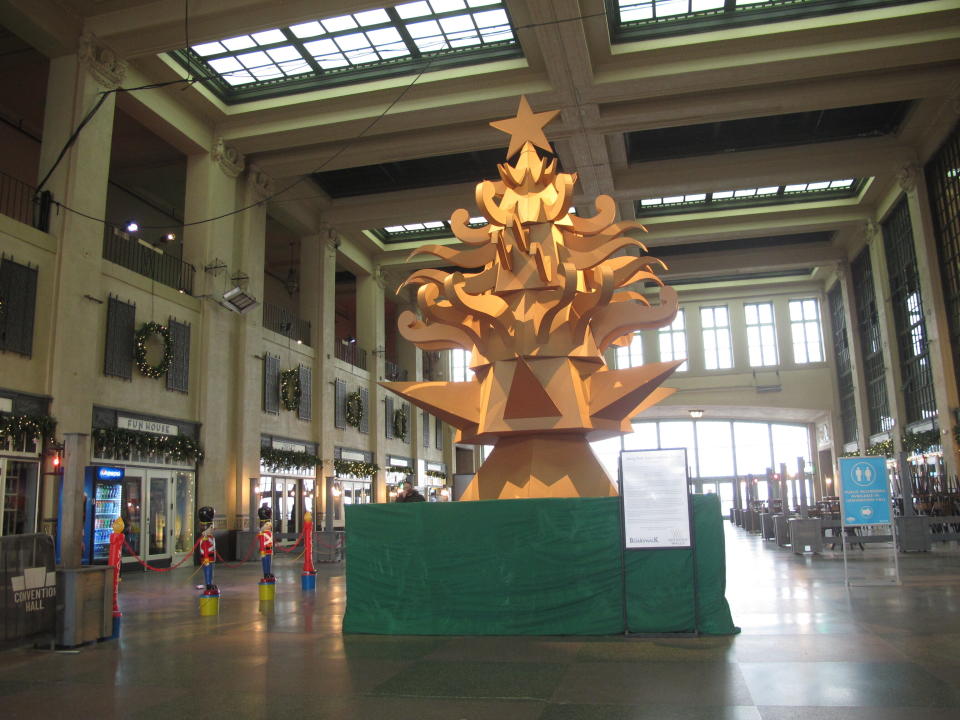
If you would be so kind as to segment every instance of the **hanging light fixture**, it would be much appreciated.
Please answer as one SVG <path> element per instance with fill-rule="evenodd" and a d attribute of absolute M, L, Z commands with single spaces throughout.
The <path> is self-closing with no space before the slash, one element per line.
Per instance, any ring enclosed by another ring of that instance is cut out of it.
<path fill-rule="evenodd" d="M 688 411 L 691 418 L 696 419 L 702 418 L 704 414 L 704 410 L 700 409 L 692 409 Z"/>

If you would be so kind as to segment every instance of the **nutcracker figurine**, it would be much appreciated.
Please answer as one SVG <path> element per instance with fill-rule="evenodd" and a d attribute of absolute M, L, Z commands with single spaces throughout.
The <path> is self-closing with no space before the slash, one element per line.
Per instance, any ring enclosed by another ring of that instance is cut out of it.
<path fill-rule="evenodd" d="M 304 558 L 301 580 L 302 590 L 315 590 L 316 586 L 316 571 L 313 560 L 313 530 L 312 513 L 308 511 L 304 515 L 303 537 L 304 539 Z"/>
<path fill-rule="evenodd" d="M 204 577 L 205 587 L 204 595 L 219 595 L 219 591 L 217 587 L 213 582 L 213 575 L 214 565 L 216 561 L 216 543 L 212 526 L 208 526 L 201 534 L 202 538 L 199 547 Z"/>
<path fill-rule="evenodd" d="M 112 524 L 112 533 L 110 537 L 109 546 L 108 564 L 113 570 L 113 637 L 115 638 L 119 636 L 122 613 L 119 608 L 118 599 L 118 591 L 119 587 L 122 549 L 125 538 L 123 534 L 124 526 L 123 520 L 118 517 Z"/>
<path fill-rule="evenodd" d="M 273 548 L 273 540 L 272 523 L 268 520 L 262 524 L 258 537 L 260 554 L 263 572 L 263 582 L 275 582 L 275 577 L 271 571 Z"/>

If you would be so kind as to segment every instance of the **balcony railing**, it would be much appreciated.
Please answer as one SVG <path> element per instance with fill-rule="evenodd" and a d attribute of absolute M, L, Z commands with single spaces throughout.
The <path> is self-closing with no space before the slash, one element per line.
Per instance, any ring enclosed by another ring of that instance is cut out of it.
<path fill-rule="evenodd" d="M 300 318 L 285 308 L 268 302 L 263 302 L 263 324 L 265 328 L 285 336 L 296 342 L 311 346 L 311 326 L 310 322 Z"/>
<path fill-rule="evenodd" d="M 408 378 L 408 371 L 391 360 L 385 359 L 384 362 L 384 376 L 387 381 L 406 381 Z"/>
<path fill-rule="evenodd" d="M 52 198 L 51 192 L 47 191 L 37 194 L 36 189 L 31 186 L 3 173 L 0 173 L 0 213 L 44 232 L 49 231 L 49 221 Z"/>
<path fill-rule="evenodd" d="M 106 260 L 115 263 L 162 284 L 188 294 L 193 294 L 195 268 L 177 257 L 165 253 L 126 235 L 110 225 L 105 227 L 103 256 Z"/>
<path fill-rule="evenodd" d="M 365 370 L 367 369 L 366 352 L 364 349 L 358 347 L 355 339 L 351 338 L 337 338 L 335 341 L 335 356 L 339 359 L 358 368 Z"/>

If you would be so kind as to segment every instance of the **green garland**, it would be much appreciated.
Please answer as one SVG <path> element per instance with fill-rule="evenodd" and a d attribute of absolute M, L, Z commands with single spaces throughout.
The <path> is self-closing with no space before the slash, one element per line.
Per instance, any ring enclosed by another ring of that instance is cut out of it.
<path fill-rule="evenodd" d="M 170 333 L 168 328 L 156 322 L 148 322 L 139 329 L 135 336 L 135 357 L 137 368 L 142 375 L 151 378 L 160 378 L 166 374 L 172 361 L 172 347 Z M 150 365 L 146 360 L 147 351 L 146 344 L 149 337 L 154 334 L 158 334 L 162 338 L 164 346 L 161 360 L 155 365 Z"/>
<path fill-rule="evenodd" d="M 279 471 L 297 468 L 310 468 L 321 464 L 320 458 L 312 453 L 301 451 L 282 450 L 271 448 L 261 447 L 261 461 L 270 471 Z"/>
<path fill-rule="evenodd" d="M 363 461 L 355 461 L 339 459 L 334 459 L 334 467 L 336 476 L 351 476 L 359 478 L 373 478 L 379 470 L 379 466 L 374 463 L 370 463 Z"/>
<path fill-rule="evenodd" d="M 52 438 L 56 423 L 55 418 L 48 416 L 20 415 L 0 415 L 0 437 L 18 437 L 22 436 L 48 438 Z"/>
<path fill-rule="evenodd" d="M 447 476 L 444 471 L 430 470 L 426 470 L 425 473 L 427 476 L 446 480 Z"/>
<path fill-rule="evenodd" d="M 280 396 L 281 402 L 284 408 L 289 411 L 295 411 L 299 409 L 302 391 L 300 381 L 300 374 L 298 368 L 294 368 L 289 370 L 280 371 Z"/>
<path fill-rule="evenodd" d="M 413 468 L 405 466 L 396 466 L 390 465 L 385 468 L 386 472 L 398 473 L 402 473 L 409 476 L 414 474 Z"/>
<path fill-rule="evenodd" d="M 392 420 L 394 433 L 395 437 L 404 442 L 407 440 L 408 424 L 406 409 L 404 406 L 394 411 Z"/>
<path fill-rule="evenodd" d="M 941 440 L 939 431 L 935 429 L 919 432 L 907 432 L 902 435 L 902 443 L 904 451 L 911 454 L 920 454 L 928 452 L 932 448 L 941 447 Z"/>
<path fill-rule="evenodd" d="M 174 460 L 180 462 L 202 462 L 204 453 L 197 441 L 182 435 L 173 436 L 153 434 L 139 431 L 117 428 L 97 428 L 93 432 L 95 455 L 101 458 L 123 459 L 135 450 L 141 454 L 160 455 L 168 455 Z"/>
<path fill-rule="evenodd" d="M 867 456 L 873 456 L 892 457 L 894 453 L 893 443 L 892 439 L 881 441 L 870 445 L 867 449 Z"/>
<path fill-rule="evenodd" d="M 363 405 L 361 396 L 359 391 L 355 391 L 347 395 L 345 407 L 345 418 L 347 423 L 352 427 L 359 428 L 363 417 Z"/>

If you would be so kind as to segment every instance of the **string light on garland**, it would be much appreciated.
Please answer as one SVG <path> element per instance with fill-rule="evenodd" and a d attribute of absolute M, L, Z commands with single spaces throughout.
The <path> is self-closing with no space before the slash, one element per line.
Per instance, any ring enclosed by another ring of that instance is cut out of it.
<path fill-rule="evenodd" d="M 393 418 L 393 428 L 395 437 L 404 442 L 407 440 L 408 424 L 406 408 L 402 407 L 394 411 Z"/>
<path fill-rule="evenodd" d="M 161 378 L 166 374 L 172 361 L 172 346 L 170 333 L 167 327 L 155 322 L 148 322 L 139 329 L 135 336 L 135 359 L 138 370 L 143 375 L 150 378 Z M 147 343 L 151 335 L 159 335 L 163 342 L 163 353 L 160 361 L 154 365 L 147 363 Z"/>
<path fill-rule="evenodd" d="M 941 448 L 941 442 L 940 432 L 935 429 L 918 432 L 907 432 L 902 435 L 902 444 L 905 452 L 913 454 L 922 454 L 931 452 L 936 448 Z"/>
<path fill-rule="evenodd" d="M 375 476 L 379 470 L 379 466 L 375 463 L 338 459 L 334 459 L 334 466 L 336 477 L 349 476 L 360 478 L 371 478 Z"/>
<path fill-rule="evenodd" d="M 406 466 L 399 466 L 391 465 L 386 467 L 386 472 L 391 473 L 401 473 L 408 476 L 413 474 L 413 468 Z"/>
<path fill-rule="evenodd" d="M 0 415 L 0 437 L 14 437 L 18 438 L 24 436 L 32 438 L 51 438 L 56 424 L 55 419 L 49 416 L 19 415 Z"/>
<path fill-rule="evenodd" d="M 355 391 L 346 396 L 345 417 L 346 421 L 351 427 L 359 428 L 363 417 L 363 405 L 361 396 L 359 391 Z"/>
<path fill-rule="evenodd" d="M 444 471 L 430 470 L 426 470 L 425 473 L 428 477 L 438 478 L 441 479 L 446 480 L 447 476 Z"/>
<path fill-rule="evenodd" d="M 161 458 L 168 456 L 171 460 L 182 463 L 187 462 L 202 462 L 204 454 L 202 449 L 197 441 L 184 435 L 157 435 L 139 431 L 116 428 L 97 428 L 93 433 L 95 455 L 100 458 L 127 459 L 134 450 L 142 456 L 149 455 Z"/>
<path fill-rule="evenodd" d="M 320 458 L 315 454 L 303 451 L 282 450 L 271 448 L 261 448 L 261 462 L 269 471 L 279 471 L 303 468 L 313 468 L 321 463 Z"/>
<path fill-rule="evenodd" d="M 289 411 L 295 411 L 299 409 L 302 391 L 301 388 L 299 368 L 293 368 L 293 369 L 281 371 L 280 376 L 280 394 L 281 402 L 284 408 Z"/>

